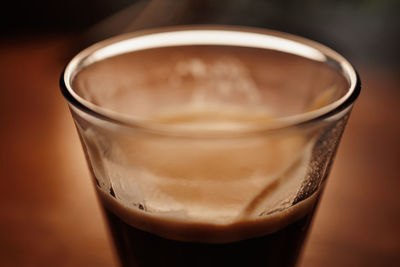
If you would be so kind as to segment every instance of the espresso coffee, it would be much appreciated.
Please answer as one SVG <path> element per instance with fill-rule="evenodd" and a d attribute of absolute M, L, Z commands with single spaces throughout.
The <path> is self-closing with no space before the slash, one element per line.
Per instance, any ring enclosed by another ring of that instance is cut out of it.
<path fill-rule="evenodd" d="M 186 242 L 163 238 L 153 234 L 135 228 L 125 223 L 111 212 L 107 212 L 108 221 L 110 225 L 122 266 L 141 266 L 145 267 L 160 266 L 169 266 L 182 267 L 191 266 L 193 267 L 250 266 L 288 267 L 293 266 L 296 260 L 309 223 L 311 218 L 311 214 L 293 223 L 274 233 L 264 236 L 235 242 L 214 244 L 197 242 Z"/>
<path fill-rule="evenodd" d="M 238 232 L 249 230 L 251 223 L 247 226 L 239 224 L 220 229 L 214 225 L 198 225 L 178 223 L 174 226 L 172 222 L 165 222 L 161 229 L 160 235 L 139 229 L 120 218 L 115 212 L 121 212 L 121 207 L 112 210 L 112 199 L 105 199 L 104 193 L 100 193 L 103 197 L 105 211 L 122 267 L 134 267 L 171 266 L 178 267 L 182 266 L 205 267 L 233 266 L 266 267 L 287 267 L 294 266 L 314 212 L 313 203 L 301 203 L 299 207 L 293 210 L 288 214 L 282 215 L 289 217 L 300 210 L 307 213 L 289 223 L 283 219 L 280 225 L 276 225 L 280 230 L 265 234 L 270 226 L 266 220 L 266 228 L 259 225 L 260 233 L 258 234 L 250 230 L 251 236 L 257 236 L 231 241 Z M 202 234 L 211 235 L 217 231 L 226 231 L 228 243 L 223 240 L 212 239 L 213 242 L 200 242 Z M 162 236 L 174 237 L 173 233 L 179 231 L 188 232 L 184 241 Z M 156 223 L 163 224 L 161 220 Z M 187 239 L 194 236 L 193 240 Z"/>

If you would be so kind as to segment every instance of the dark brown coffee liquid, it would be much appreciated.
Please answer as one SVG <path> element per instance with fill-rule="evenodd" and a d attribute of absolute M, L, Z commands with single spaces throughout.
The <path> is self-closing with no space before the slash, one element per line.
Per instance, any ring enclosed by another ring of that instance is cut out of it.
<path fill-rule="evenodd" d="M 276 232 L 263 236 L 235 242 L 218 244 L 212 243 L 185 242 L 168 239 L 137 229 L 126 223 L 113 213 L 107 210 L 106 213 L 121 263 L 123 267 L 175 267 L 186 266 L 184 267 L 242 266 L 251 267 L 255 266 L 274 267 L 285 267 L 294 266 L 307 231 L 312 215 L 312 211 L 307 215 Z"/>

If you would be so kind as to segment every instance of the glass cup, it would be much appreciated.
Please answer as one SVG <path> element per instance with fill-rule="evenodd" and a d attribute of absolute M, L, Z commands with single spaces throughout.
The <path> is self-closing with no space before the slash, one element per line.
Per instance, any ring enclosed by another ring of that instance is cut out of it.
<path fill-rule="evenodd" d="M 237 27 L 188 26 L 156 29 L 122 35 L 96 44 L 79 53 L 67 66 L 61 78 L 61 90 L 67 100 L 77 128 L 98 195 L 108 221 L 122 266 L 294 266 L 330 169 L 338 144 L 353 104 L 360 91 L 360 82 L 355 70 L 343 57 L 325 46 L 303 38 L 283 33 L 258 29 Z"/>

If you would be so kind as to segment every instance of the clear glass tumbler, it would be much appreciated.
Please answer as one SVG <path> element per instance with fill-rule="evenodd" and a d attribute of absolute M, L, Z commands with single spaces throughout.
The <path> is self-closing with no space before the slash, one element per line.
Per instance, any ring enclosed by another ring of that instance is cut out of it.
<path fill-rule="evenodd" d="M 325 46 L 303 38 L 283 33 L 252 28 L 219 26 L 186 26 L 155 29 L 121 35 L 96 44 L 79 53 L 67 66 L 61 78 L 61 90 L 67 100 L 79 134 L 101 205 L 104 209 L 122 266 L 294 266 L 331 165 L 344 128 L 355 100 L 360 93 L 360 83 L 356 71 L 343 57 Z"/>

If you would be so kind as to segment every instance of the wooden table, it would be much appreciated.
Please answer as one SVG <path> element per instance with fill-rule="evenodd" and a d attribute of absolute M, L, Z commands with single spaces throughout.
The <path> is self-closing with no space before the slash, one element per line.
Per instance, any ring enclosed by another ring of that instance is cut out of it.
<path fill-rule="evenodd" d="M 1 141 L 0 164 L 1 177 L 0 194 L 0 267 L 35 266 L 117 266 L 89 177 L 81 148 L 67 106 L 58 89 L 58 79 L 71 47 L 70 37 L 47 37 L 33 37 L 2 41 L 0 45 L 0 84 L 1 94 L 0 103 Z M 301 267 L 399 266 L 400 262 L 400 156 L 399 78 L 394 75 L 400 69 L 365 68 L 358 68 L 363 81 L 363 91 L 355 107 L 342 141 L 337 158 L 300 263 Z"/>

